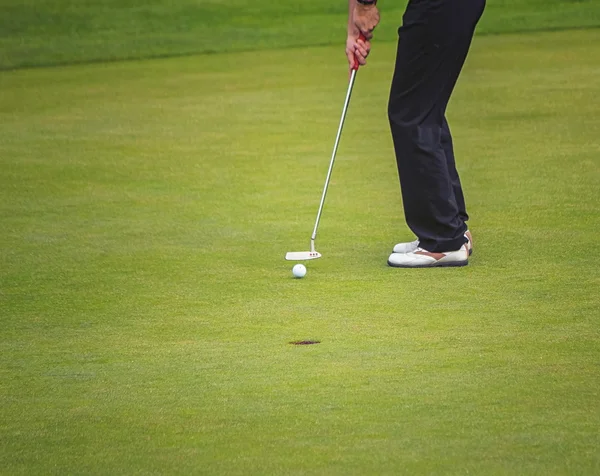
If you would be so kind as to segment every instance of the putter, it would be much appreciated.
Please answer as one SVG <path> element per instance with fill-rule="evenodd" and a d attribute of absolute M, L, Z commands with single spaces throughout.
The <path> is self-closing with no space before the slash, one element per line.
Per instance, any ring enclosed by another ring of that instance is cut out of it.
<path fill-rule="evenodd" d="M 334 164 L 339 143 L 352 91 L 356 75 L 359 68 L 359 64 L 356 58 L 350 76 L 349 84 L 340 121 L 327 174 L 319 206 L 313 231 L 311 236 L 310 251 L 299 251 L 286 253 L 285 259 L 291 261 L 302 261 L 320 258 L 322 256 L 315 248 L 315 242 L 318 228 L 326 196 Z M 367 41 L 362 32 L 359 37 L 362 41 Z"/>

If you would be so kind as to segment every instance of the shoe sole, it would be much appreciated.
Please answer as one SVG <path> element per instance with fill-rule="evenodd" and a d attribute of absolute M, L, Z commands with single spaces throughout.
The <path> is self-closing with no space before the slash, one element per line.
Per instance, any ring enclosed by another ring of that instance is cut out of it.
<path fill-rule="evenodd" d="M 468 252 L 469 254 L 470 257 L 473 253 L 473 248 L 470 248 Z M 402 252 L 397 252 L 393 250 L 392 249 L 392 253 L 398 253 L 402 254 Z"/>
<path fill-rule="evenodd" d="M 468 251 L 470 257 L 473 253 L 473 247 L 472 247 L 468 250 Z M 394 252 L 396 251 L 392 250 L 393 253 L 396 253 Z M 401 253 L 403 252 L 398 252 Z"/>
<path fill-rule="evenodd" d="M 388 266 L 396 268 L 403 268 L 408 269 L 410 268 L 415 269 L 430 268 L 453 267 L 463 267 L 468 265 L 468 261 L 464 261 L 437 263 L 429 265 L 414 266 L 406 265 L 400 265 L 392 263 L 388 260 Z"/>

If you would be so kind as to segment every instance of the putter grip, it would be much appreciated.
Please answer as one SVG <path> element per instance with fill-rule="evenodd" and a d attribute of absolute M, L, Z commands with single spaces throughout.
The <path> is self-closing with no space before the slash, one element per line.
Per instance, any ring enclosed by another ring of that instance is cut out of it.
<path fill-rule="evenodd" d="M 354 70 L 358 70 L 360 66 L 355 54 L 354 64 L 352 68 Z M 363 42 L 366 41 L 366 37 L 364 36 L 362 32 L 361 32 L 358 39 L 362 40 Z"/>

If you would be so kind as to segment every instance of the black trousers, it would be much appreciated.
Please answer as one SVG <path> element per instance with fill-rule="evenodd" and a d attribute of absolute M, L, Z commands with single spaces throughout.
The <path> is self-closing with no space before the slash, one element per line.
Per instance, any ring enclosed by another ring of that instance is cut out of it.
<path fill-rule="evenodd" d="M 422 248 L 432 252 L 454 251 L 460 248 L 465 242 L 464 234 L 467 229 L 468 216 L 459 176 L 456 169 L 452 138 L 445 114 L 449 100 L 467 55 L 476 25 L 484 10 L 486 0 L 410 0 L 399 29 L 399 38 L 395 68 L 390 95 L 388 112 L 400 180 L 406 223 L 418 238 Z"/>

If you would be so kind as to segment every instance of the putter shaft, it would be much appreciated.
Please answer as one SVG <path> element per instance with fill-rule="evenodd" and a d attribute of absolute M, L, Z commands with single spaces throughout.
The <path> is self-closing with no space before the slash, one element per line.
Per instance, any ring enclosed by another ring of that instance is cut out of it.
<path fill-rule="evenodd" d="M 348 108 L 353 87 L 358 68 L 354 68 L 351 73 L 350 80 L 339 125 L 327 174 L 321 199 L 319 206 L 313 231 L 311 238 L 311 251 L 315 252 L 315 242 L 318 228 L 323 209 L 324 204 L 335 160 L 340 139 Z"/>

